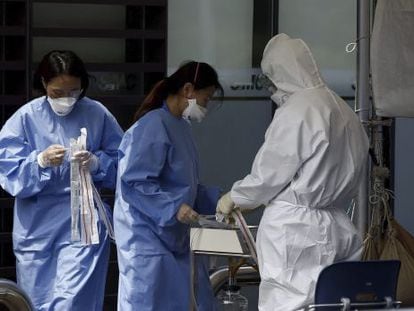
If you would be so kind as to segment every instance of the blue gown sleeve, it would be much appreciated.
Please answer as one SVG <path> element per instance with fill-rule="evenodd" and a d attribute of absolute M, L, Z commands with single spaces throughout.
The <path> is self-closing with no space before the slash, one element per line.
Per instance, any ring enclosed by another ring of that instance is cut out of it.
<path fill-rule="evenodd" d="M 0 132 L 0 184 L 4 190 L 14 197 L 21 198 L 27 198 L 35 195 L 42 191 L 51 179 L 52 173 L 52 168 L 42 168 L 38 165 L 37 156 L 41 151 L 32 149 L 28 143 L 24 131 L 22 118 L 20 113 L 16 112 L 5 124 Z"/>
<path fill-rule="evenodd" d="M 153 224 L 153 228 L 161 228 L 173 226 L 177 223 L 176 214 L 181 204 L 185 202 L 185 198 L 181 195 L 179 191 L 174 191 L 166 183 L 162 184 L 160 176 L 166 161 L 167 156 L 170 146 L 167 139 L 164 139 L 162 132 L 162 126 L 149 125 L 149 128 L 135 128 L 134 131 L 126 133 L 120 148 L 120 177 L 120 187 L 122 195 L 122 199 L 144 216 Z M 154 131 L 150 127 L 155 127 Z"/>
<path fill-rule="evenodd" d="M 117 162 L 117 152 L 123 135 L 123 131 L 113 116 L 109 112 L 105 115 L 103 132 L 101 139 L 100 149 L 93 152 L 99 159 L 99 167 L 96 172 L 91 172 L 94 183 L 99 187 L 114 189 L 116 184 Z"/>
<path fill-rule="evenodd" d="M 212 215 L 216 213 L 216 207 L 222 191 L 219 187 L 209 187 L 199 184 L 197 191 L 197 196 L 194 208 L 197 213 L 204 215 Z"/>

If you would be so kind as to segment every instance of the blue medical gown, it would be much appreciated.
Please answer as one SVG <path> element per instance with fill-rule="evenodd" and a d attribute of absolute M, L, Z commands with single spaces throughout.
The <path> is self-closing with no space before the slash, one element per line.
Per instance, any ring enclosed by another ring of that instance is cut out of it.
<path fill-rule="evenodd" d="M 70 148 L 70 138 L 79 137 L 81 127 L 87 128 L 87 149 L 95 154 L 99 159 L 99 169 L 91 175 L 97 187 L 115 188 L 117 161 L 117 150 L 123 134 L 122 130 L 114 118 L 103 105 L 86 97 L 77 101 L 71 113 L 66 116 L 56 116 L 44 96 L 33 100 L 20 108 L 5 124 L 0 132 L 0 185 L 15 198 L 13 237 L 14 252 L 17 260 L 17 282 L 28 294 L 32 300 L 36 310 L 102 310 L 104 290 L 109 251 L 109 243 L 105 229 L 100 222 L 100 245 L 84 246 L 71 243 L 70 172 L 70 162 L 67 154 L 62 165 L 58 167 L 41 168 L 37 162 L 37 155 L 52 144 L 59 144 Z"/>
<path fill-rule="evenodd" d="M 176 214 L 181 204 L 186 203 L 191 206 L 200 214 L 213 214 L 220 192 L 219 188 L 209 188 L 199 184 L 198 167 L 198 156 L 193 140 L 190 126 L 184 119 L 173 116 L 165 105 L 163 107 L 149 112 L 131 127 L 125 134 L 119 149 L 119 164 L 115 206 L 114 211 L 114 223 L 120 273 L 118 299 L 118 310 L 126 311 L 131 310 L 188 310 L 190 295 L 190 270 L 189 225 L 180 223 L 176 218 Z M 199 310 L 215 310 L 214 296 L 209 282 L 207 266 L 205 262 L 198 260 L 198 284 L 197 293 Z"/>

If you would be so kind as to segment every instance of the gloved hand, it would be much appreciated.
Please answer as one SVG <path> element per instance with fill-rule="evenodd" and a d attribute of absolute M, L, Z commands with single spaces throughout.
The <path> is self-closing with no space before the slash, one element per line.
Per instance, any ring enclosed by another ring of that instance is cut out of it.
<path fill-rule="evenodd" d="M 235 205 L 231 198 L 230 191 L 229 191 L 220 198 L 217 204 L 216 211 L 218 213 L 220 213 L 224 215 L 228 215 L 232 212 L 235 207 Z"/>
<path fill-rule="evenodd" d="M 78 161 L 82 167 L 89 168 L 90 171 L 94 172 L 98 169 L 99 165 L 99 160 L 97 156 L 90 152 L 85 150 L 81 150 L 83 151 L 78 151 L 73 154 L 71 160 Z"/>
<path fill-rule="evenodd" d="M 182 223 L 189 224 L 198 221 L 199 217 L 198 213 L 194 210 L 188 205 L 184 203 L 180 206 L 180 207 L 176 215 L 177 220 L 181 222 Z"/>
<path fill-rule="evenodd" d="M 43 168 L 57 166 L 61 165 L 63 161 L 66 149 L 64 146 L 57 144 L 52 144 L 54 145 L 50 145 L 47 149 L 38 154 L 37 159 L 38 165 Z"/>

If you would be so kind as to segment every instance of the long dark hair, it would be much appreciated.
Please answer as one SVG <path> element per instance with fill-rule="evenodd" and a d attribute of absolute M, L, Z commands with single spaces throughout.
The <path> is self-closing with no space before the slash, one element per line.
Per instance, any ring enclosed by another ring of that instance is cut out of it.
<path fill-rule="evenodd" d="M 134 123 L 148 112 L 161 107 L 164 101 L 168 96 L 177 94 L 182 87 L 187 83 L 192 83 L 195 90 L 198 90 L 213 86 L 223 93 L 223 88 L 219 82 L 217 73 L 213 67 L 206 63 L 200 62 L 190 61 L 181 66 L 179 69 L 170 76 L 158 82 L 151 90 L 137 110 L 134 116 Z"/>
<path fill-rule="evenodd" d="M 43 84 L 43 82 L 47 84 L 51 80 L 60 75 L 65 74 L 79 78 L 81 81 L 82 92 L 79 97 L 80 98 L 84 97 L 89 84 L 89 76 L 83 62 L 73 51 L 53 50 L 46 54 L 42 59 L 38 66 L 33 78 L 33 88 L 41 94 L 46 94 Z"/>

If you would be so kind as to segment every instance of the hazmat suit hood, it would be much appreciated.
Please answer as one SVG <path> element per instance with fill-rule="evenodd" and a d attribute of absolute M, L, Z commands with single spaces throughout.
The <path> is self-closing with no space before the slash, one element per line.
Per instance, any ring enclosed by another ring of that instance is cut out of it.
<path fill-rule="evenodd" d="M 294 93 L 304 89 L 308 89 L 322 86 L 324 84 L 315 61 L 309 48 L 303 40 L 299 39 L 293 39 L 285 34 L 278 34 L 269 41 L 264 50 L 261 65 L 262 72 L 271 80 L 278 90 L 272 95 L 272 99 L 280 106 L 286 101 L 288 97 Z"/>

